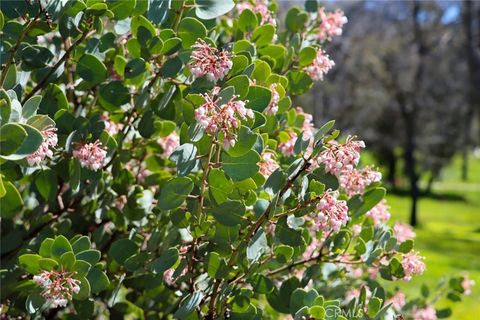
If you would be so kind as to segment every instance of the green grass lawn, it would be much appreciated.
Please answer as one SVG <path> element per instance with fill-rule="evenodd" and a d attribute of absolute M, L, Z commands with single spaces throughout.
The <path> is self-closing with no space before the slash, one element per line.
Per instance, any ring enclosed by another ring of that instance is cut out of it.
<path fill-rule="evenodd" d="M 432 288 L 443 275 L 458 274 L 467 271 L 476 282 L 472 295 L 464 298 L 462 302 L 453 305 L 452 319 L 478 319 L 480 312 L 480 160 L 471 158 L 469 182 L 460 182 L 460 162 L 457 158 L 443 173 L 442 180 L 434 185 L 434 193 L 440 197 L 421 199 L 419 203 L 419 225 L 416 229 L 416 248 L 426 257 L 427 269 L 423 277 L 415 278 L 409 283 L 402 284 L 403 290 L 413 298 L 420 295 L 421 284 L 426 283 Z M 410 201 L 408 197 L 393 195 L 387 195 L 392 214 L 392 221 L 399 221 L 408 222 L 408 218 Z M 447 196 L 442 199 L 441 194 L 459 196 L 465 199 L 456 199 Z M 440 307 L 452 305 L 451 301 L 441 301 Z"/>

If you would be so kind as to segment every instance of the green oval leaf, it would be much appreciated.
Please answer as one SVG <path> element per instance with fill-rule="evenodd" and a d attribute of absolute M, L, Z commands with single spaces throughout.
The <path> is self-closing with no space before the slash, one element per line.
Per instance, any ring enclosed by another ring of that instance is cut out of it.
<path fill-rule="evenodd" d="M 195 167 L 197 163 L 196 157 L 197 151 L 196 146 L 190 143 L 187 143 L 182 145 L 173 151 L 169 159 L 175 162 L 177 166 L 179 176 L 184 176 L 191 172 Z"/>
<path fill-rule="evenodd" d="M 48 258 L 43 258 L 39 260 L 39 265 L 42 270 L 50 271 L 59 269 L 60 265 L 59 264 L 56 260 Z"/>
<path fill-rule="evenodd" d="M 257 46 L 257 47 L 261 47 L 269 44 L 272 43 L 273 38 L 275 34 L 275 27 L 270 24 L 266 24 L 261 26 L 254 30 L 252 34 L 251 39 Z"/>
<path fill-rule="evenodd" d="M 200 291 L 197 291 L 193 293 L 188 295 L 187 296 L 181 303 L 179 309 L 175 312 L 174 316 L 177 318 L 182 319 L 186 319 L 186 317 L 192 313 L 200 304 L 203 298 L 204 294 Z"/>
<path fill-rule="evenodd" d="M 165 19 L 166 18 L 171 5 L 171 0 L 148 0 L 149 4 L 148 15 L 148 19 L 154 23 L 157 24 L 161 24 Z"/>
<path fill-rule="evenodd" d="M 24 254 L 20 256 L 19 255 L 18 261 L 19 259 L 19 266 L 29 273 L 35 275 L 39 273 L 40 273 L 41 269 L 39 264 L 39 260 L 43 258 L 39 255 L 35 254 Z"/>
<path fill-rule="evenodd" d="M 301 71 L 289 71 L 287 74 L 287 78 L 289 82 L 289 90 L 292 95 L 300 95 L 304 93 L 310 89 L 313 85 L 313 81 L 312 80 L 305 72 Z"/>
<path fill-rule="evenodd" d="M 12 219 L 17 214 L 21 212 L 23 207 L 23 200 L 15 186 L 11 182 L 7 181 L 4 184 L 5 191 L 5 195 L 1 199 L 1 205 L 0 216 L 5 219 Z"/>
<path fill-rule="evenodd" d="M 54 118 L 57 111 L 64 109 L 68 109 L 68 101 L 65 94 L 59 86 L 55 84 L 49 84 L 47 88 L 44 92 L 42 100 L 39 107 L 39 113 L 46 114 L 50 116 L 50 118 Z"/>
<path fill-rule="evenodd" d="M 57 258 L 59 259 L 64 253 L 68 252 L 73 251 L 72 247 L 68 239 L 61 235 L 55 238 L 51 248 L 51 253 L 52 257 Z"/>
<path fill-rule="evenodd" d="M 254 30 L 257 26 L 258 25 L 258 21 L 257 17 L 251 10 L 247 9 L 244 9 L 240 15 L 238 22 L 239 29 L 243 32 L 250 32 Z"/>
<path fill-rule="evenodd" d="M 258 135 L 252 132 L 249 128 L 245 126 L 241 126 L 241 127 L 237 135 L 237 139 L 235 145 L 228 150 L 228 154 L 233 157 L 237 157 L 241 156 L 250 151 L 257 140 Z"/>
<path fill-rule="evenodd" d="M 257 232 L 253 237 L 248 245 L 246 253 L 247 254 L 247 258 L 250 262 L 254 262 L 259 260 L 268 250 L 269 249 L 267 239 L 264 231 L 260 228 Z"/>
<path fill-rule="evenodd" d="M 86 299 L 90 296 L 91 292 L 91 289 L 90 284 L 86 278 L 84 277 L 83 277 L 79 279 L 80 281 L 79 288 L 80 286 L 80 291 L 76 294 L 73 295 L 73 298 L 78 300 L 82 300 Z"/>
<path fill-rule="evenodd" d="M 86 250 L 81 252 L 76 255 L 76 259 L 79 260 L 83 260 L 87 262 L 92 265 L 95 265 L 100 259 L 101 255 L 100 251 L 92 249 L 88 250 Z"/>
<path fill-rule="evenodd" d="M 102 271 L 96 268 L 91 268 L 87 275 L 86 279 L 88 280 L 91 290 L 91 292 L 95 294 L 100 292 L 106 289 L 110 283 L 110 282 L 106 274 Z"/>
<path fill-rule="evenodd" d="M 28 313 L 30 314 L 34 314 L 41 309 L 41 307 L 45 304 L 46 300 L 42 297 L 40 293 L 35 292 L 35 293 L 30 294 L 27 298 L 25 303 L 25 307 Z"/>
<path fill-rule="evenodd" d="M 187 18 L 182 19 L 178 27 L 178 35 L 182 40 L 182 44 L 184 48 L 190 48 L 198 39 L 202 39 L 206 37 L 207 31 L 204 25 L 198 20 L 194 18 L 190 17 L 185 17 Z"/>
<path fill-rule="evenodd" d="M 22 118 L 27 119 L 36 114 L 38 108 L 41 102 L 42 98 L 42 96 L 36 95 L 28 99 L 23 106 L 22 111 Z"/>
<path fill-rule="evenodd" d="M 146 66 L 145 62 L 142 58 L 138 58 L 132 60 L 127 63 L 125 67 L 124 74 L 126 78 L 133 78 L 142 74 L 145 70 Z"/>
<path fill-rule="evenodd" d="M 160 196 L 158 202 L 158 207 L 163 210 L 169 210 L 175 208 L 179 206 L 184 202 L 188 195 L 193 189 L 193 183 L 191 179 L 186 177 L 179 177 L 169 180 L 161 189 Z"/>
<path fill-rule="evenodd" d="M 107 75 L 107 70 L 105 66 L 102 61 L 101 61 L 95 56 L 91 54 L 84 54 L 79 60 L 77 66 L 77 72 L 80 77 L 91 84 L 96 84 L 101 82 L 105 80 Z"/>
<path fill-rule="evenodd" d="M 57 192 L 57 177 L 54 171 L 50 169 L 46 169 L 38 172 L 35 178 L 35 185 L 43 198 L 48 201 L 56 198 Z"/>
<path fill-rule="evenodd" d="M 88 250 L 91 248 L 91 243 L 89 237 L 85 236 L 82 236 L 80 237 L 72 243 L 72 248 L 75 253 L 78 253 L 83 251 Z"/>
<path fill-rule="evenodd" d="M 136 243 L 129 239 L 125 238 L 115 241 L 112 245 L 108 253 L 110 257 L 111 257 L 119 263 L 121 264 L 128 258 L 136 253 L 138 249 L 138 247 Z"/>
<path fill-rule="evenodd" d="M 208 179 L 209 190 L 210 194 L 216 203 L 220 204 L 226 201 L 228 196 L 233 190 L 233 182 L 227 178 L 222 170 L 214 168 L 210 172 L 207 179 Z"/>
<path fill-rule="evenodd" d="M 106 84 L 102 84 L 99 91 L 101 104 L 109 111 L 114 111 L 124 104 L 128 103 L 130 100 L 130 93 L 127 87 L 125 87 L 121 81 L 113 81 Z"/>
<path fill-rule="evenodd" d="M 121 0 L 108 0 L 108 8 L 113 12 L 114 16 L 115 19 L 120 20 L 126 19 L 126 18 L 130 16 L 135 6 L 136 2 L 136 0 L 127 0 L 129 1 Z"/>
<path fill-rule="evenodd" d="M 155 259 L 152 263 L 151 268 L 152 272 L 159 274 L 163 274 L 163 272 L 170 268 L 174 266 L 178 260 L 179 256 L 179 253 L 177 248 L 169 248 L 169 249 L 162 253 L 159 258 Z"/>
<path fill-rule="evenodd" d="M 254 176 L 258 172 L 259 168 L 257 164 L 260 160 L 260 156 L 254 150 L 250 150 L 245 154 L 239 157 L 233 157 L 225 153 L 222 154 L 222 160 L 224 169 L 226 174 L 234 181 L 240 181 Z"/>
<path fill-rule="evenodd" d="M 250 86 L 246 100 L 248 100 L 245 106 L 259 112 L 263 112 L 270 103 L 272 95 L 270 90 L 264 87 L 260 86 Z"/>
<path fill-rule="evenodd" d="M 28 136 L 27 131 L 18 124 L 12 123 L 7 123 L 0 128 L 0 154 L 6 156 L 12 154 L 20 148 Z"/>
<path fill-rule="evenodd" d="M 228 201 L 223 203 L 218 206 L 212 208 L 211 211 L 216 220 L 221 224 L 232 227 L 237 225 L 241 223 L 246 210 L 245 206 L 242 202 L 238 201 Z"/>
<path fill-rule="evenodd" d="M 262 294 L 266 294 L 274 290 L 274 285 L 272 281 L 268 278 L 265 276 L 261 274 L 254 274 L 248 281 L 256 292 Z"/>
<path fill-rule="evenodd" d="M 195 0 L 195 12 L 198 17 L 205 20 L 213 19 L 220 16 L 225 14 L 234 8 L 235 4 L 232 0 Z"/>

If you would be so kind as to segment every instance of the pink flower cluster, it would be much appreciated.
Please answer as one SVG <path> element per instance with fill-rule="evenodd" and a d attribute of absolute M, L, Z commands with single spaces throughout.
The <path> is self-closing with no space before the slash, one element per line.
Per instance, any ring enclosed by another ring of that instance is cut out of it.
<path fill-rule="evenodd" d="M 272 153 L 267 151 L 268 152 L 263 152 L 261 156 L 261 161 L 258 163 L 259 167 L 259 172 L 265 177 L 269 177 L 275 170 L 279 168 L 279 167 L 278 163 L 277 163 L 274 158 L 276 156 Z"/>
<path fill-rule="evenodd" d="M 378 264 L 376 265 L 374 265 L 368 268 L 367 271 L 369 275 L 370 279 L 374 280 L 377 279 L 378 275 L 379 275 L 381 266 L 387 266 L 389 263 L 388 259 L 386 257 L 382 257 L 378 262 Z"/>
<path fill-rule="evenodd" d="M 277 90 L 276 89 L 277 85 L 276 83 L 272 83 L 269 88 L 271 92 L 272 96 L 270 103 L 264 111 L 267 115 L 272 115 L 277 113 L 279 108 L 278 103 L 280 99 L 280 96 Z"/>
<path fill-rule="evenodd" d="M 317 239 L 315 235 L 314 235 L 309 245 L 307 246 L 305 251 L 302 256 L 304 260 L 305 259 L 308 259 L 312 257 L 314 253 L 320 246 L 321 242 Z"/>
<path fill-rule="evenodd" d="M 360 194 L 364 193 L 366 187 L 375 182 L 381 181 L 382 177 L 381 173 L 375 170 L 370 167 L 366 167 L 358 170 L 354 169 L 350 171 L 345 171 L 339 178 L 340 185 L 345 192 L 349 197 Z"/>
<path fill-rule="evenodd" d="M 71 300 L 74 294 L 78 294 L 80 290 L 80 281 L 76 279 L 72 278 L 73 273 L 64 271 L 57 272 L 53 271 L 44 271 L 39 275 L 35 275 L 33 279 L 43 290 L 41 294 L 49 302 L 51 307 L 55 308 L 60 307 L 65 307 L 70 299 Z"/>
<path fill-rule="evenodd" d="M 314 131 L 315 129 L 313 123 L 313 117 L 311 114 L 304 112 L 302 108 L 300 107 L 296 107 L 297 116 L 298 115 L 303 116 L 304 120 L 302 124 L 303 140 L 307 140 L 312 138 L 314 135 Z"/>
<path fill-rule="evenodd" d="M 385 302 L 385 304 L 392 304 L 391 306 L 394 310 L 398 312 L 399 311 L 405 306 L 406 302 L 406 297 L 404 293 L 400 291 L 397 291 L 392 297 Z"/>
<path fill-rule="evenodd" d="M 360 297 L 361 291 L 362 288 L 352 288 L 346 292 L 345 295 L 345 302 L 347 302 L 347 303 L 354 299 L 358 299 Z M 366 286 L 365 285 L 366 293 L 366 303 L 368 304 L 369 299 L 371 298 L 372 294 L 371 290 Z"/>
<path fill-rule="evenodd" d="M 375 226 L 377 226 L 383 222 L 387 222 L 390 218 L 390 214 L 389 210 L 390 208 L 387 204 L 386 200 L 384 198 L 383 200 L 379 202 L 376 206 L 366 213 L 366 216 L 370 217 L 373 221 Z"/>
<path fill-rule="evenodd" d="M 133 172 L 134 170 L 136 173 L 136 178 L 138 183 L 144 183 L 146 179 L 151 173 L 146 167 L 146 164 L 143 162 L 129 161 L 124 167 Z"/>
<path fill-rule="evenodd" d="M 413 319 L 414 320 L 436 320 L 437 318 L 435 309 L 431 306 L 428 306 L 422 309 L 418 309 L 414 310 L 412 315 Z"/>
<path fill-rule="evenodd" d="M 168 158 L 177 147 L 179 147 L 180 143 L 180 139 L 177 133 L 175 131 L 171 133 L 168 136 L 160 138 L 158 141 L 163 150 L 163 157 Z"/>
<path fill-rule="evenodd" d="M 248 9 L 252 11 L 252 12 L 256 14 L 260 14 L 262 21 L 261 19 L 261 24 L 266 24 L 268 23 L 273 25 L 276 26 L 276 21 L 274 17 L 268 7 L 268 1 L 266 0 L 259 0 L 255 1 L 255 4 L 253 4 L 247 0 L 248 1 L 239 2 L 236 7 L 240 14 L 243 10 Z"/>
<path fill-rule="evenodd" d="M 350 302 L 352 300 L 359 298 L 361 291 L 359 288 L 350 288 L 345 294 L 345 300 L 346 302 Z"/>
<path fill-rule="evenodd" d="M 286 156 L 290 156 L 294 154 L 294 146 L 297 139 L 297 135 L 295 132 L 291 131 L 287 133 L 290 137 L 290 139 L 288 141 L 284 142 L 280 142 L 278 145 L 279 150 Z"/>
<path fill-rule="evenodd" d="M 120 197 L 116 198 L 114 202 L 114 206 L 121 211 L 128 202 L 128 199 L 126 195 L 121 195 Z"/>
<path fill-rule="evenodd" d="M 468 274 L 465 274 L 461 283 L 461 285 L 464 291 L 463 292 L 464 295 L 470 295 L 472 292 L 472 288 L 475 284 L 475 281 L 470 279 L 469 278 Z"/>
<path fill-rule="evenodd" d="M 316 56 L 312 63 L 305 68 L 305 70 L 312 79 L 316 81 L 322 81 L 325 74 L 327 74 L 329 70 L 333 68 L 335 64 L 333 60 L 330 59 L 326 52 L 318 48 Z"/>
<path fill-rule="evenodd" d="M 352 227 L 353 234 L 354 236 L 358 236 L 360 235 L 362 230 L 362 226 L 359 224 L 354 224 Z"/>
<path fill-rule="evenodd" d="M 404 280 L 409 281 L 411 280 L 412 276 L 421 274 L 425 271 L 426 267 L 425 263 L 423 262 L 424 258 L 414 251 L 407 252 L 409 253 L 403 255 L 403 258 L 401 264 L 404 270 Z"/>
<path fill-rule="evenodd" d="M 394 236 L 397 238 L 398 243 L 401 243 L 407 240 L 412 240 L 416 235 L 411 226 L 397 221 L 393 227 L 393 232 Z"/>
<path fill-rule="evenodd" d="M 319 9 L 318 15 L 321 20 L 317 37 L 321 41 L 329 40 L 335 36 L 340 36 L 342 33 L 342 26 L 348 22 L 347 18 L 341 10 L 337 10 L 334 12 L 326 13 L 324 7 Z"/>
<path fill-rule="evenodd" d="M 30 166 L 36 165 L 40 165 L 40 163 L 44 161 L 47 157 L 51 159 L 53 157 L 53 153 L 51 149 L 57 145 L 58 141 L 56 131 L 58 130 L 54 127 L 48 127 L 41 131 L 43 139 L 42 143 L 36 151 L 32 154 L 27 156 L 26 160 Z"/>
<path fill-rule="evenodd" d="M 352 171 L 359 161 L 360 157 L 360 148 L 365 148 L 365 143 L 360 140 L 354 140 L 354 137 L 349 136 L 344 144 L 339 144 L 334 141 L 330 142 L 326 150 L 322 151 L 318 159 L 318 163 L 324 163 L 326 172 L 328 172 L 337 175 L 344 173 L 346 171 Z"/>
<path fill-rule="evenodd" d="M 214 135 L 218 133 L 223 134 L 224 147 L 227 149 L 235 144 L 236 138 L 234 131 L 240 127 L 239 117 L 241 119 L 253 118 L 254 114 L 252 110 L 245 107 L 245 103 L 242 101 L 234 101 L 238 96 L 233 96 L 230 100 L 223 104 L 219 104 L 221 98 L 213 98 L 220 92 L 218 87 L 213 89 L 213 96 L 203 95 L 205 103 L 195 110 L 195 117 L 198 123 L 204 128 L 206 133 Z"/>
<path fill-rule="evenodd" d="M 98 140 L 93 143 L 88 143 L 83 145 L 79 148 L 73 151 L 73 156 L 79 160 L 82 167 L 87 168 L 91 170 L 96 171 L 102 168 L 107 154 L 106 150 L 103 147 L 101 142 Z"/>
<path fill-rule="evenodd" d="M 173 268 L 169 268 L 171 269 L 166 270 L 163 275 L 164 280 L 167 285 L 172 286 L 175 284 L 176 280 L 176 278 L 173 278 L 174 272 L 175 274 L 175 269 Z M 184 276 L 187 272 L 188 271 L 187 267 L 185 267 L 178 276 L 179 277 Z"/>
<path fill-rule="evenodd" d="M 275 231 L 276 227 L 276 223 L 271 221 L 269 221 L 266 226 L 265 228 L 265 232 L 269 235 L 273 235 Z"/>
<path fill-rule="evenodd" d="M 136 175 L 137 180 L 139 183 L 143 183 L 146 181 L 147 177 L 151 175 L 151 174 L 150 170 L 147 169 L 145 164 L 143 163 L 141 163 L 138 169 L 137 176 Z"/>
<path fill-rule="evenodd" d="M 378 266 L 372 266 L 367 269 L 368 274 L 370 279 L 375 280 L 377 279 L 380 272 L 380 270 Z"/>
<path fill-rule="evenodd" d="M 344 256 L 340 256 L 338 264 L 343 264 L 342 268 L 343 267 L 347 273 L 348 276 L 354 279 L 358 279 L 363 277 L 363 268 L 357 264 L 353 264 L 352 262 L 352 258 L 351 256 L 343 255 Z"/>
<path fill-rule="evenodd" d="M 178 278 L 173 278 L 173 276 L 175 272 L 175 268 L 169 268 L 164 272 L 163 276 L 164 280 L 167 285 L 172 286 L 174 285 L 177 279 Z M 179 249 L 180 256 L 180 260 L 184 260 L 184 255 L 187 251 L 188 248 L 185 246 L 181 246 Z M 179 277 L 184 276 L 188 271 L 188 269 L 186 265 L 184 268 L 178 276 Z"/>
<path fill-rule="evenodd" d="M 313 118 L 311 114 L 305 113 L 301 107 L 296 107 L 297 114 L 303 116 L 304 120 L 302 124 L 302 133 L 303 131 L 302 139 L 306 141 L 306 140 L 311 139 L 314 135 L 314 127 L 312 122 Z M 290 156 L 294 154 L 294 146 L 296 142 L 298 137 L 296 133 L 292 131 L 288 132 L 290 138 L 287 142 L 280 142 L 278 145 L 279 150 L 286 156 Z"/>
<path fill-rule="evenodd" d="M 230 54 L 224 50 L 219 51 L 217 48 L 209 46 L 205 41 L 200 39 L 191 47 L 194 49 L 191 55 L 192 60 L 189 65 L 190 70 L 194 77 L 198 78 L 206 75 L 207 79 L 213 82 L 223 79 L 228 72 L 232 67 L 233 64 L 230 58 Z"/>
<path fill-rule="evenodd" d="M 101 120 L 103 121 L 105 126 L 105 130 L 110 134 L 108 135 L 113 135 L 117 134 L 120 130 L 121 129 L 121 125 L 116 123 L 112 121 L 108 115 L 108 113 L 103 113 L 101 116 Z"/>
<path fill-rule="evenodd" d="M 346 201 L 341 200 L 337 200 L 339 195 L 338 191 L 327 190 L 322 196 L 320 200 L 317 205 L 318 212 L 314 214 L 313 218 L 315 225 L 316 229 L 328 232 L 331 231 L 338 232 L 342 226 L 346 225 L 348 218 L 348 209 Z"/>

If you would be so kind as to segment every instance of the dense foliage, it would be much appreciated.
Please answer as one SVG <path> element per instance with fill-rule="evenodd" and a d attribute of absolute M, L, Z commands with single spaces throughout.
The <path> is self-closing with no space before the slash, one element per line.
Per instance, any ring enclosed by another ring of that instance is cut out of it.
<path fill-rule="evenodd" d="M 405 297 L 392 281 L 407 281 L 425 270 L 424 260 L 413 248 L 413 231 L 404 224 L 387 225 L 389 214 L 380 174 L 372 167 L 359 165 L 363 142 L 355 137 L 341 137 L 332 120 L 316 130 L 311 116 L 291 103 L 291 96 L 306 93 L 315 81 L 321 81 L 335 64 L 324 50 L 324 44 L 340 34 L 347 20 L 340 11 L 328 12 L 314 0 L 289 10 L 282 28 L 277 27 L 276 4 L 263 1 L 234 3 L 230 0 L 42 1 L 1 1 L 0 25 L 2 30 L 0 93 L 1 137 L 0 141 L 1 251 L 1 309 L 2 317 L 82 319 L 108 317 L 114 319 L 280 318 L 288 314 L 300 319 L 384 318 L 399 314 L 416 319 L 432 319 L 449 316 L 450 309 L 434 310 L 435 303 L 445 295 L 455 302 L 470 291 L 471 283 L 465 275 L 444 279 L 434 293 L 424 286 L 419 297 Z"/>

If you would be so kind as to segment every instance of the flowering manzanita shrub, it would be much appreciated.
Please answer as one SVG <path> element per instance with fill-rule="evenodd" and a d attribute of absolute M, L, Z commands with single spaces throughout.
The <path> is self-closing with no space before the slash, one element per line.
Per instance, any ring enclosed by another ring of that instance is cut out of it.
<path fill-rule="evenodd" d="M 117 319 L 204 318 L 275 319 L 289 316 L 300 319 L 386 318 L 396 314 L 415 319 L 434 319 L 449 316 L 449 309 L 435 309 L 435 304 L 443 295 L 457 302 L 474 285 L 465 274 L 443 281 L 435 294 L 423 286 L 420 296 L 409 297 L 397 289 L 394 281 L 406 281 L 425 272 L 425 261 L 413 247 L 414 232 L 406 225 L 389 226 L 389 209 L 377 170 L 360 162 L 364 142 L 355 136 L 341 137 L 332 120 L 316 130 L 311 116 L 292 104 L 291 96 L 304 94 L 334 66 L 324 44 L 340 34 L 347 20 L 341 11 L 330 12 L 309 0 L 304 8 L 290 8 L 283 23 L 277 20 L 276 3 L 222 0 L 32 1 L 2 1 L 1 13 L 0 167 L 1 229 L 1 318 L 20 317 L 74 319 L 105 318 Z"/>

